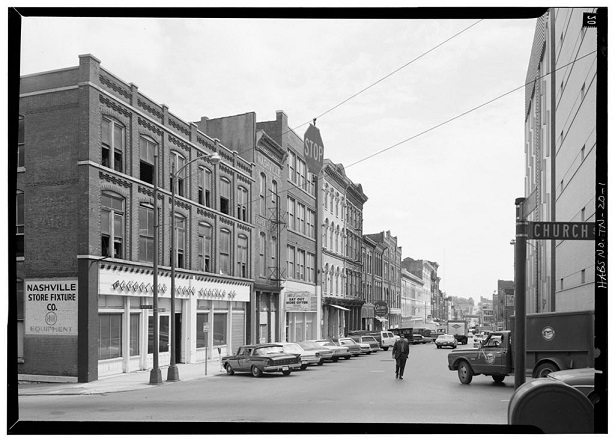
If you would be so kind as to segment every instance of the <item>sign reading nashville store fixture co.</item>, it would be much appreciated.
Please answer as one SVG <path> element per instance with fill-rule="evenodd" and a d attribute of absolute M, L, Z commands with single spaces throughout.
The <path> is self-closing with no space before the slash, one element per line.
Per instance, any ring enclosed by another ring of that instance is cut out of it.
<path fill-rule="evenodd" d="M 25 307 L 25 334 L 36 335 L 72 336 L 78 334 L 78 279 L 38 279 L 38 280 L 25 280 L 25 293 L 24 297 Z"/>

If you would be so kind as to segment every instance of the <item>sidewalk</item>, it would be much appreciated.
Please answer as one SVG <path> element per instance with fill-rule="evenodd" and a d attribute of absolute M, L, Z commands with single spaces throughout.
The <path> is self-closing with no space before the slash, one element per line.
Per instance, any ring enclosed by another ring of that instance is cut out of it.
<path fill-rule="evenodd" d="M 161 367 L 162 383 L 157 385 L 149 385 L 150 370 L 145 370 L 105 377 L 93 382 L 83 383 L 57 383 L 23 382 L 18 383 L 18 396 L 44 395 L 84 395 L 101 394 L 126 391 L 130 391 L 155 387 L 172 386 L 175 382 L 167 382 L 167 374 L 168 366 Z M 207 368 L 207 376 L 205 376 L 205 363 L 187 364 L 176 364 L 181 382 L 211 377 L 222 374 L 226 374 L 220 367 L 220 363 L 218 359 L 208 361 Z"/>

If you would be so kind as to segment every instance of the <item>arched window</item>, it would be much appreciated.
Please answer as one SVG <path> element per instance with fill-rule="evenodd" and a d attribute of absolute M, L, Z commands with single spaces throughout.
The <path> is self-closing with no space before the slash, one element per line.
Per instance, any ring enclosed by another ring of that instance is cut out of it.
<path fill-rule="evenodd" d="M 157 148 L 157 144 L 152 139 L 142 136 L 139 138 L 140 170 L 140 180 L 152 184 L 154 183 L 155 163 L 155 155 Z"/>
<path fill-rule="evenodd" d="M 330 244 L 329 248 L 332 252 L 334 249 L 334 240 L 335 228 L 334 223 L 331 223 L 330 236 Z"/>
<path fill-rule="evenodd" d="M 327 290 L 328 280 L 327 281 L 329 267 L 328 263 L 326 263 L 323 272 L 322 282 L 324 293 L 326 293 L 328 289 Z"/>
<path fill-rule="evenodd" d="M 266 277 L 266 236 L 264 232 L 259 233 L 259 277 Z"/>
<path fill-rule="evenodd" d="M 172 189 L 173 181 L 173 177 L 176 177 L 175 193 L 180 196 L 185 196 L 185 180 L 187 169 L 189 167 L 185 167 L 186 159 L 182 155 L 175 151 L 172 151 L 171 154 L 172 165 L 171 172 L 172 174 L 170 184 Z"/>
<path fill-rule="evenodd" d="M 229 180 L 223 176 L 220 180 L 220 212 L 226 214 L 230 214 L 230 204 L 231 184 Z"/>
<path fill-rule="evenodd" d="M 199 227 L 197 247 L 197 262 L 198 270 L 206 272 L 213 272 L 212 257 L 212 227 L 208 223 L 200 222 Z"/>
<path fill-rule="evenodd" d="M 280 274 L 278 272 L 278 257 L 277 259 L 278 251 L 278 247 L 277 238 L 276 236 L 272 236 L 270 240 L 271 242 L 270 256 L 271 260 L 271 267 L 274 272 L 275 276 L 275 278 L 279 279 L 280 278 Z"/>
<path fill-rule="evenodd" d="M 238 272 L 234 275 L 244 278 L 249 278 L 248 267 L 248 239 L 246 235 L 240 234 L 237 240 L 237 264 Z"/>
<path fill-rule="evenodd" d="M 247 208 L 248 210 L 248 192 L 246 188 L 240 186 L 237 190 L 237 218 L 243 221 L 247 221 L 248 217 Z"/>
<path fill-rule="evenodd" d="M 24 117 L 21 115 L 19 115 L 18 137 L 17 158 L 17 163 L 18 167 L 25 167 L 24 152 L 24 140 L 25 136 L 24 125 Z"/>
<path fill-rule="evenodd" d="M 226 229 L 222 229 L 220 235 L 220 270 L 222 274 L 230 275 L 230 259 L 231 239 L 231 235 L 230 231 Z"/>
<path fill-rule="evenodd" d="M 207 207 L 211 207 L 211 198 L 212 178 L 212 174 L 210 170 L 206 168 L 201 166 L 198 170 L 198 203 Z"/>
<path fill-rule="evenodd" d="M 110 256 L 114 258 L 123 258 L 123 252 L 125 221 L 124 198 L 117 194 L 109 192 L 103 192 L 101 195 L 101 252 L 103 256 Z"/>
<path fill-rule="evenodd" d="M 176 261 L 176 267 L 181 268 L 186 268 L 186 218 L 176 213 L 175 218 L 175 239 Z"/>
<path fill-rule="evenodd" d="M 332 265 L 329 272 L 330 289 L 330 293 L 333 294 L 335 294 L 334 285 L 334 266 Z"/>
<path fill-rule="evenodd" d="M 322 242 L 323 247 L 326 249 L 328 248 L 327 243 L 328 234 L 329 224 L 329 220 L 327 219 L 325 219 L 325 221 L 322 233 L 323 233 Z"/>
<path fill-rule="evenodd" d="M 102 117 L 102 165 L 120 172 L 123 172 L 123 161 L 125 141 L 125 128 L 122 124 L 115 120 L 107 117 Z"/>
<path fill-rule="evenodd" d="M 266 217 L 266 176 L 263 172 L 260 175 L 260 215 L 264 217 Z"/>
<path fill-rule="evenodd" d="M 153 262 L 154 251 L 158 251 L 154 247 L 154 233 L 155 235 L 154 226 L 154 207 L 149 204 L 141 204 L 139 207 L 139 261 Z"/>

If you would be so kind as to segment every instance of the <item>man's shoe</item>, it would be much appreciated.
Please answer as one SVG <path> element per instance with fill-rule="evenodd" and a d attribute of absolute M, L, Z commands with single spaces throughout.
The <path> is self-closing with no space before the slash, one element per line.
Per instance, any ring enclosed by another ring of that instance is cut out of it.
<path fill-rule="evenodd" d="M 396 379 L 400 378 L 399 377 L 399 376 L 396 372 Z"/>
<path fill-rule="evenodd" d="M 403 379 L 404 378 L 400 376 L 399 379 Z"/>

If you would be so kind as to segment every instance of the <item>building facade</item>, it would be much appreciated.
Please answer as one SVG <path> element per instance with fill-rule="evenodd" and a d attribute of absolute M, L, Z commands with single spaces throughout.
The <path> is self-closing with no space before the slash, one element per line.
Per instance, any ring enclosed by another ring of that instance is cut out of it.
<path fill-rule="evenodd" d="M 405 328 L 412 327 L 422 327 L 427 321 L 427 315 L 429 299 L 429 295 L 424 288 L 424 283 L 422 279 L 407 270 L 403 266 L 401 269 L 401 307 L 402 311 L 401 320 L 401 327 Z"/>
<path fill-rule="evenodd" d="M 427 260 L 416 260 L 410 257 L 405 257 L 401 263 L 403 268 L 423 281 L 423 287 L 426 298 L 426 317 L 427 321 L 439 320 L 443 318 L 434 316 L 436 310 L 437 298 L 440 294 L 439 283 L 440 278 L 438 277 L 437 272 L 439 265 L 435 262 L 431 262 Z"/>
<path fill-rule="evenodd" d="M 595 12 L 595 8 L 551 8 L 546 14 L 538 19 L 526 78 L 525 121 L 525 203 L 528 221 L 567 222 L 595 222 L 596 188 L 596 98 L 597 54 L 592 52 L 597 50 L 597 28 L 583 26 L 583 12 Z M 528 240 L 526 300 L 527 312 L 594 310 L 595 261 L 593 241 L 571 240 Z"/>
<path fill-rule="evenodd" d="M 362 271 L 361 248 L 363 206 L 367 199 L 360 185 L 355 185 L 345 174 L 344 167 L 325 158 L 323 167 L 321 215 L 322 221 L 322 279 L 323 337 L 338 337 L 347 335 L 349 331 L 361 329 L 361 310 L 364 303 L 361 290 Z"/>
<path fill-rule="evenodd" d="M 197 125 L 185 122 L 169 112 L 169 108 L 143 95 L 135 84 L 127 83 L 101 67 L 99 60 L 90 55 L 81 55 L 78 66 L 21 77 L 20 84 L 20 115 L 19 170 L 17 178 L 17 267 L 16 294 L 18 302 L 19 374 L 31 377 L 42 376 L 89 382 L 105 375 L 152 368 L 154 325 L 159 331 L 160 365 L 168 364 L 173 346 L 177 363 L 204 361 L 206 345 L 225 355 L 245 341 L 247 309 L 253 287 L 253 264 L 251 255 L 254 230 L 247 202 L 254 196 L 255 166 L 198 129 Z M 158 261 L 158 322 L 154 322 L 153 303 L 154 254 Z M 174 302 L 175 316 L 171 316 L 171 257 L 176 261 Z M 176 184 L 173 222 L 171 215 L 171 170 Z M 215 152 L 222 160 L 214 164 L 208 160 Z"/>

